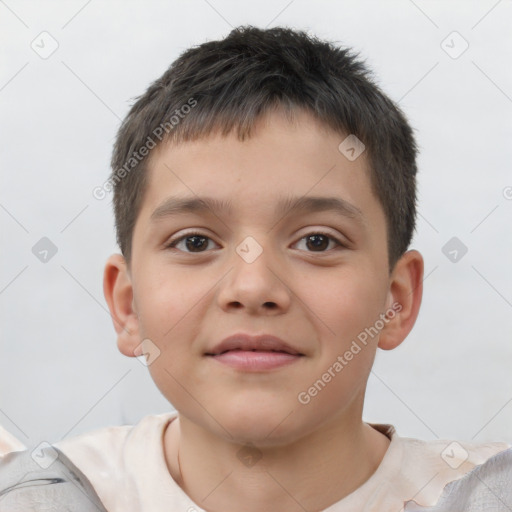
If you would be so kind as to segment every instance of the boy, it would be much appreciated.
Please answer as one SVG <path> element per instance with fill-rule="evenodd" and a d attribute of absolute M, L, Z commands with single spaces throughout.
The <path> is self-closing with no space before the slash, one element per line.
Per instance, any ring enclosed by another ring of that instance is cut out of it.
<path fill-rule="evenodd" d="M 400 110 L 373 83 L 365 66 L 347 51 L 290 29 L 241 27 L 221 41 L 208 42 L 185 52 L 136 102 L 119 130 L 112 160 L 112 176 L 103 189 L 113 187 L 117 237 L 122 254 L 109 257 L 104 271 L 104 292 L 116 329 L 119 350 L 128 357 L 144 355 L 154 382 L 178 412 L 145 417 L 137 426 L 110 427 L 59 442 L 38 457 L 71 468 L 91 510 L 125 511 L 340 511 L 369 510 L 388 511 L 413 510 L 446 505 L 448 497 L 459 496 L 455 504 L 472 510 L 477 502 L 505 511 L 512 455 L 506 443 L 476 444 L 399 438 L 391 425 L 363 423 L 362 413 L 365 390 L 377 347 L 388 351 L 398 346 L 412 329 L 420 307 L 424 263 L 418 251 L 408 250 L 415 224 L 417 147 L 410 127 Z M 12 453 L 5 456 L 3 472 L 11 477 L 6 498 L 22 492 L 23 470 L 7 472 L 6 467 L 20 461 Z M 473 484 L 490 479 L 508 484 L 497 490 Z M 52 498 L 62 504 L 75 499 L 63 491 Z"/>

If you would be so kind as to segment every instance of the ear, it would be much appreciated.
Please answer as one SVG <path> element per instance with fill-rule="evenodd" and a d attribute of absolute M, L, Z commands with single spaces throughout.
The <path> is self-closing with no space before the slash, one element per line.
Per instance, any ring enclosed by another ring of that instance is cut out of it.
<path fill-rule="evenodd" d="M 127 264 L 124 258 L 121 254 L 113 254 L 108 259 L 105 265 L 103 283 L 103 287 L 104 295 L 108 305 L 117 335 L 117 342 L 118 348 L 122 354 L 131 357 L 142 355 L 135 350 L 140 346 L 139 323 L 137 314 L 135 310 L 133 298 L 133 288 Z"/>
<path fill-rule="evenodd" d="M 387 313 L 388 321 L 380 334 L 378 347 L 385 350 L 395 349 L 407 336 L 414 325 L 418 315 L 422 297 L 424 264 L 421 254 L 415 250 L 409 250 L 397 262 L 391 274 L 387 303 Z"/>

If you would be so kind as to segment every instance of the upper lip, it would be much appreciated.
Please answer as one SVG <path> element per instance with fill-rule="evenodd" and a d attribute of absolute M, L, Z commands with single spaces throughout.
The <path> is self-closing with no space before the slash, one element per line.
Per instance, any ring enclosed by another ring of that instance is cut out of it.
<path fill-rule="evenodd" d="M 238 333 L 225 338 L 206 353 L 206 355 L 217 355 L 232 350 L 242 350 L 249 351 L 253 350 L 260 351 L 275 351 L 284 352 L 295 355 L 304 355 L 286 342 L 275 336 L 267 334 L 255 335 L 251 335 L 242 333 Z"/>

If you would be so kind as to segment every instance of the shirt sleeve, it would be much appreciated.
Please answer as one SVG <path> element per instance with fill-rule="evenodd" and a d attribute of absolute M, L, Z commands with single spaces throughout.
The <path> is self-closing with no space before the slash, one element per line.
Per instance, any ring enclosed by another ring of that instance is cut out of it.
<path fill-rule="evenodd" d="M 0 458 L 0 511 L 5 512 L 44 512 L 58 511 L 89 512 L 107 512 L 89 481 L 81 471 L 58 449 L 49 444 L 44 447 L 32 452 L 28 450 L 9 453 Z"/>

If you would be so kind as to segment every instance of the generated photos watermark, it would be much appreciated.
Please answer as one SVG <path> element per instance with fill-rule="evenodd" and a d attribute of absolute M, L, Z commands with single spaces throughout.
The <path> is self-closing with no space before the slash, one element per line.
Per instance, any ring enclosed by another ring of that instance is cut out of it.
<path fill-rule="evenodd" d="M 299 403 L 306 405 L 325 388 L 327 384 L 331 382 L 367 345 L 369 341 L 379 334 L 382 330 L 404 307 L 398 302 L 394 302 L 391 307 L 387 309 L 385 313 L 381 313 L 372 326 L 366 328 L 357 335 L 357 339 L 353 340 L 349 348 L 342 355 L 338 355 L 336 359 L 316 381 L 306 390 L 300 392 L 297 396 Z"/>
<path fill-rule="evenodd" d="M 144 144 L 138 150 L 133 152 L 131 157 L 127 160 L 123 166 L 115 171 L 101 186 L 97 186 L 93 189 L 92 193 L 95 199 L 102 200 L 107 196 L 107 194 L 113 191 L 115 184 L 119 182 L 127 176 L 157 145 L 160 142 L 164 139 L 197 104 L 197 100 L 191 98 L 184 104 L 180 108 L 175 110 L 173 115 L 166 122 L 162 123 L 153 130 L 152 134 L 148 136 Z"/>

